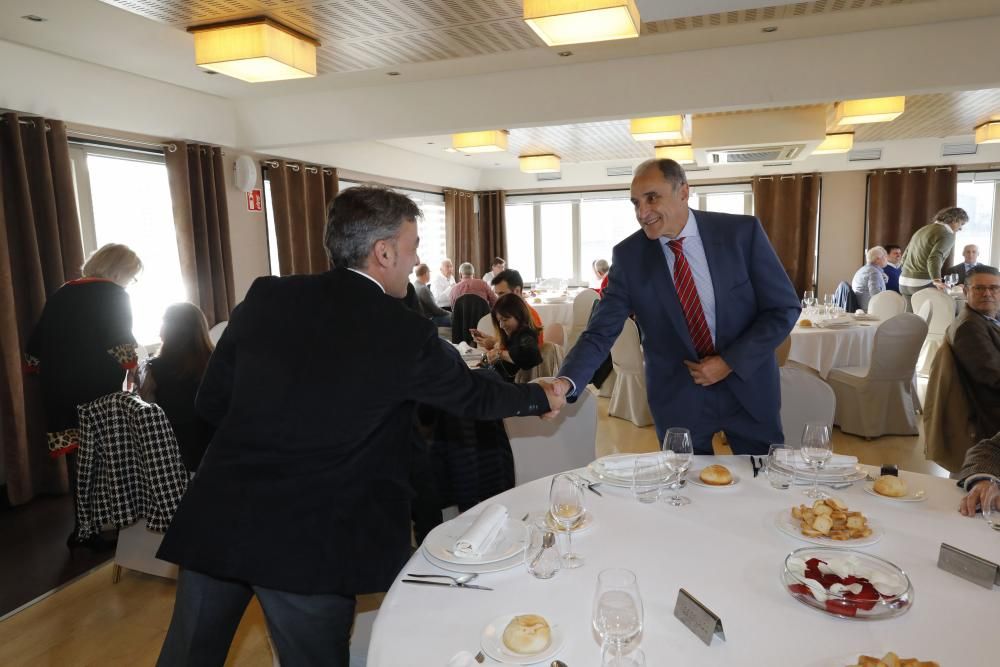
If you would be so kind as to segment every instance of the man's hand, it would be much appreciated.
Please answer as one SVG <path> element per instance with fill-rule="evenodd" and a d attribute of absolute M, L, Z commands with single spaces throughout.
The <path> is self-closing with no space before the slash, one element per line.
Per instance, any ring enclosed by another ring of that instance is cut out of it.
<path fill-rule="evenodd" d="M 699 362 L 684 361 L 695 383 L 702 386 L 709 386 L 721 381 L 727 377 L 732 371 L 730 367 L 721 356 L 715 355 L 704 358 Z"/>
<path fill-rule="evenodd" d="M 942 291 L 946 291 L 950 288 L 941 280 L 933 280 L 932 283 L 938 290 Z"/>
<path fill-rule="evenodd" d="M 974 484 L 972 488 L 965 497 L 961 500 L 959 509 L 960 513 L 966 516 L 973 517 L 976 515 L 976 511 L 983 501 L 990 484 L 991 480 L 987 479 L 982 479 Z"/>
<path fill-rule="evenodd" d="M 486 350 L 491 350 L 496 344 L 496 338 L 492 336 L 488 336 L 483 332 L 477 329 L 470 329 L 470 332 L 477 347 Z"/>
<path fill-rule="evenodd" d="M 548 402 L 550 410 L 541 416 L 542 419 L 552 420 L 558 415 L 559 411 L 566 403 L 565 397 L 568 390 L 568 384 L 565 380 L 555 379 L 548 379 L 546 380 L 538 380 L 538 384 L 544 389 Z"/>

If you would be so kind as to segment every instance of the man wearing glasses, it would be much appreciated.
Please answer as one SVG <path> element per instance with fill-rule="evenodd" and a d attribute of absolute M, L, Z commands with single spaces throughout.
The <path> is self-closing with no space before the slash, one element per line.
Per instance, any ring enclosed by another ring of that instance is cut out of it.
<path fill-rule="evenodd" d="M 947 335 L 955 356 L 960 375 L 973 411 L 977 439 L 989 438 L 1000 432 L 1000 322 L 997 317 L 1000 310 L 1000 272 L 991 266 L 977 265 L 968 272 L 965 286 L 967 305 L 948 329 Z"/>

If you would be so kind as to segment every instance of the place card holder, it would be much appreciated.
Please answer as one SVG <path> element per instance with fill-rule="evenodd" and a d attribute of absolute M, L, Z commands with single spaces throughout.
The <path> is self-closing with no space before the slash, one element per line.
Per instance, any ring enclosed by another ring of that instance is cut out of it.
<path fill-rule="evenodd" d="M 938 564 L 939 568 L 988 589 L 992 589 L 995 584 L 1000 585 L 1000 565 L 969 553 L 942 542 L 939 555 Z"/>
<path fill-rule="evenodd" d="M 718 635 L 725 642 L 725 637 L 721 619 L 703 604 L 682 588 L 679 591 L 673 614 L 690 630 L 709 647 L 714 636 Z"/>

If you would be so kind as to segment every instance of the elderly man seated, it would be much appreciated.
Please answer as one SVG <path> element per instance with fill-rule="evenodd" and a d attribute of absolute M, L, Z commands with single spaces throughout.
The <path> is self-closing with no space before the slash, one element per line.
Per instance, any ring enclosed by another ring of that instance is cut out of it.
<path fill-rule="evenodd" d="M 429 283 L 429 288 L 434 298 L 436 305 L 443 308 L 450 307 L 450 302 L 449 298 L 450 290 L 456 283 L 454 276 L 454 266 L 452 260 L 445 258 L 441 263 L 439 273 L 432 278 Z"/>
<path fill-rule="evenodd" d="M 948 329 L 947 336 L 955 357 L 958 371 L 973 413 L 977 438 L 988 438 L 1000 431 L 1000 322 L 997 315 L 1000 310 L 1000 274 L 995 268 L 984 265 L 977 265 L 968 272 L 965 288 L 967 305 Z"/>
<path fill-rule="evenodd" d="M 975 516 L 977 508 L 981 506 L 986 492 L 991 482 L 1000 478 L 1000 431 L 991 438 L 981 441 L 967 452 L 963 467 L 958 476 L 959 483 L 968 493 L 961 501 L 959 509 L 964 516 Z"/>
<path fill-rule="evenodd" d="M 861 267 L 855 274 L 852 280 L 852 289 L 855 295 L 859 307 L 867 312 L 870 299 L 877 294 L 886 290 L 888 278 L 883 270 L 889 261 L 886 250 L 880 246 L 874 246 L 867 251 L 866 256 L 867 264 Z"/>
<path fill-rule="evenodd" d="M 490 309 L 496 302 L 497 296 L 485 281 L 475 277 L 475 267 L 470 263 L 466 262 L 459 265 L 459 273 L 460 281 L 449 290 L 450 305 L 453 309 L 458 298 L 466 294 L 474 294 L 481 297 L 489 303 Z"/>

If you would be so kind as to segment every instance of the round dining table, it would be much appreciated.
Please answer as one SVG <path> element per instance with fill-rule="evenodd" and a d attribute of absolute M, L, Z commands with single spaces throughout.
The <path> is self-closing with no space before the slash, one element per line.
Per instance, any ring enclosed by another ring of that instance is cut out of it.
<path fill-rule="evenodd" d="M 689 477 L 706 464 L 722 463 L 740 478 L 732 487 L 705 488 L 688 483 L 682 493 L 692 500 L 686 507 L 637 503 L 628 489 L 599 485 L 602 496 L 587 492 L 584 497 L 593 525 L 574 536 L 573 547 L 585 559 L 582 568 L 560 570 L 549 580 L 534 579 L 522 564 L 505 571 L 479 575 L 474 582 L 493 591 L 400 583 L 407 573 L 456 574 L 436 567 L 418 550 L 389 590 L 376 617 L 367 660 L 369 667 L 444 667 L 459 652 L 478 653 L 484 628 L 503 614 L 540 613 L 566 637 L 556 657 L 569 667 L 600 666 L 600 643 L 591 625 L 592 601 L 598 574 L 604 568 L 626 568 L 636 573 L 645 613 L 639 644 L 649 666 L 747 666 L 841 667 L 855 664 L 860 654 L 880 657 L 889 651 L 950 666 L 998 665 L 995 639 L 1000 615 L 1000 592 L 976 585 L 936 567 L 942 541 L 993 562 L 1000 562 L 1000 536 L 980 518 L 966 518 L 956 510 L 963 493 L 952 480 L 901 471 L 912 491 L 924 490 L 925 502 L 902 502 L 868 494 L 864 482 L 830 492 L 882 529 L 881 540 L 860 550 L 895 563 L 911 577 L 914 597 L 909 609 L 898 617 L 869 621 L 836 618 L 793 599 L 780 579 L 786 554 L 809 544 L 778 530 L 775 517 L 808 500 L 799 485 L 786 490 L 773 489 L 763 473 L 755 477 L 747 456 L 697 457 Z M 724 636 L 706 645 L 673 615 L 681 587 L 721 618 Z M 550 478 L 543 478 L 503 493 L 468 511 L 473 515 L 489 504 L 502 503 L 514 519 L 546 510 Z M 487 657 L 483 665 L 501 664 Z"/>
<path fill-rule="evenodd" d="M 538 313 L 542 320 L 543 326 L 548 326 L 555 323 L 559 323 L 563 325 L 564 330 L 568 333 L 572 328 L 573 324 L 573 303 L 570 297 L 566 301 L 553 303 L 536 303 L 533 298 L 528 300 L 530 304 Z"/>
<path fill-rule="evenodd" d="M 870 362 L 875 332 L 879 322 L 858 322 L 847 328 L 823 328 L 818 326 L 804 327 L 796 325 L 790 333 L 791 343 L 788 359 L 818 371 L 821 378 L 826 379 L 832 368 L 867 366 Z"/>

